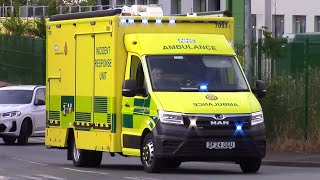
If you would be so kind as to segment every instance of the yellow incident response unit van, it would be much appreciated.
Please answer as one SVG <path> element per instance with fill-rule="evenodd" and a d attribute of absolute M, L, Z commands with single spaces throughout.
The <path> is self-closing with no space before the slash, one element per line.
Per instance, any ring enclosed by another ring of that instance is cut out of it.
<path fill-rule="evenodd" d="M 107 152 L 112 155 L 135 156 L 140 158 L 145 170 L 149 172 L 155 172 L 165 168 L 177 168 L 184 161 L 228 161 L 238 163 L 244 172 L 257 172 L 265 155 L 266 147 L 265 129 L 262 109 L 257 99 L 266 93 L 264 81 L 257 81 L 257 88 L 251 89 L 233 49 L 234 21 L 233 17 L 162 16 L 161 11 L 141 14 L 125 13 L 124 9 L 112 9 L 100 11 L 51 16 L 47 28 L 47 125 L 45 137 L 46 147 L 67 149 L 67 159 L 73 161 L 74 166 L 100 166 L 103 152 Z M 145 10 L 154 6 L 141 8 Z"/>

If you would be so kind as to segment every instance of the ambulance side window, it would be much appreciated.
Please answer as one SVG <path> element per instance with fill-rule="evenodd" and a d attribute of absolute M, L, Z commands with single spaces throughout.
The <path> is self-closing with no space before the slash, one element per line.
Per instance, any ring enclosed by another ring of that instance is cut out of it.
<path fill-rule="evenodd" d="M 136 80 L 137 82 L 137 95 L 140 96 L 144 96 L 146 95 L 145 80 L 142 65 L 139 57 L 135 56 L 132 56 L 131 59 L 130 75 L 130 79 Z"/>

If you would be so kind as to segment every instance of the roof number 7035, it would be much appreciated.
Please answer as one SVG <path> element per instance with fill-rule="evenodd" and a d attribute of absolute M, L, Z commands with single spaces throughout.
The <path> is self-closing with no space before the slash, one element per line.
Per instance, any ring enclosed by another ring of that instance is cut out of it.
<path fill-rule="evenodd" d="M 220 22 L 216 23 L 216 28 L 229 28 L 229 23 L 227 22 Z"/>

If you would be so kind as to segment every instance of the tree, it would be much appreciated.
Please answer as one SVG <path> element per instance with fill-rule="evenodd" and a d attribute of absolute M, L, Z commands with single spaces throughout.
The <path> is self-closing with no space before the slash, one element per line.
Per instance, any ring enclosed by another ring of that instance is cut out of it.
<path fill-rule="evenodd" d="M 13 3 L 14 9 L 14 15 L 15 17 L 19 17 L 20 16 L 19 13 L 19 8 L 20 4 L 19 0 L 14 0 L 14 5 Z"/>
<path fill-rule="evenodd" d="M 7 19 L 7 20 L 3 22 L 3 26 L 6 30 L 10 31 L 12 35 L 21 36 L 25 35 L 25 32 L 26 34 L 28 27 L 29 29 L 29 24 L 21 19 L 22 18 L 12 16 L 11 17 Z"/>
<path fill-rule="evenodd" d="M 272 59 L 278 59 L 284 56 L 284 52 L 282 47 L 288 43 L 286 38 L 279 37 L 277 38 L 272 37 L 272 32 L 268 32 L 265 27 L 263 30 L 263 34 L 265 38 L 264 37 L 264 42 L 262 46 L 262 49 L 265 54 Z"/>
<path fill-rule="evenodd" d="M 45 39 L 46 37 L 46 21 L 44 17 L 40 17 L 42 18 L 36 20 L 35 23 L 35 27 L 32 27 L 30 30 L 29 28 L 29 32 L 33 34 L 34 36 Z"/>
<path fill-rule="evenodd" d="M 96 0 L 87 0 L 85 1 L 81 1 L 79 4 L 82 6 L 95 6 L 96 4 Z"/>
<path fill-rule="evenodd" d="M 48 10 L 48 14 L 49 16 L 54 15 L 59 13 L 58 9 L 57 8 L 57 4 L 56 0 L 50 0 Z"/>

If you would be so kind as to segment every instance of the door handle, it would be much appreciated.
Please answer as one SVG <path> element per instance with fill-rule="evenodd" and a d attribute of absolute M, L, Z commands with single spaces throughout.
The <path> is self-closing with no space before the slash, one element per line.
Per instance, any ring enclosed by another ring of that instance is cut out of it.
<path fill-rule="evenodd" d="M 130 107 L 130 106 L 127 102 L 125 105 L 126 107 Z"/>

